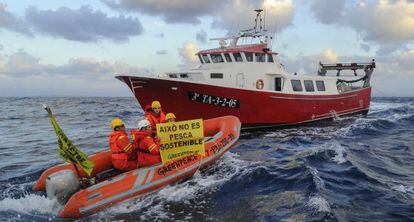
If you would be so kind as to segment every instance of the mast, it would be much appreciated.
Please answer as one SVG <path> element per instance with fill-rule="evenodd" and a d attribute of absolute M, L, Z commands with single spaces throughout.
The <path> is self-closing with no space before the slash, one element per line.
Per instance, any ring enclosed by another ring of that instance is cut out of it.
<path fill-rule="evenodd" d="M 254 25 L 253 27 L 249 29 L 241 30 L 238 34 L 231 36 L 216 38 L 210 38 L 210 40 L 216 40 L 220 41 L 220 46 L 222 47 L 226 47 L 227 45 L 227 41 L 228 39 L 231 43 L 227 46 L 237 46 L 238 40 L 241 38 L 257 38 L 261 41 L 259 42 L 265 43 L 267 44 L 267 48 L 270 48 L 270 46 L 272 38 L 269 34 L 267 30 L 265 29 L 265 25 L 264 20 L 262 16 L 263 9 L 258 9 L 254 10 L 256 12 L 256 16 L 254 20 Z"/>

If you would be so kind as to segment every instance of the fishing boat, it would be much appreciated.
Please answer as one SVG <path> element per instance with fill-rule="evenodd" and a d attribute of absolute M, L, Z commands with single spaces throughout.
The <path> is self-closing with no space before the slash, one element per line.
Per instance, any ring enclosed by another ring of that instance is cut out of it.
<path fill-rule="evenodd" d="M 371 99 L 371 89 L 370 80 L 375 67 L 375 60 L 365 63 L 345 63 L 325 64 L 320 62 L 317 75 L 302 75 L 286 71 L 284 65 L 279 61 L 277 52 L 272 51 L 272 44 L 273 38 L 265 28 L 262 16 L 262 10 L 256 10 L 255 24 L 253 28 L 241 31 L 236 35 L 227 37 L 211 39 L 219 41 L 219 48 L 200 51 L 196 54 L 200 62 L 199 66 L 193 69 L 177 72 L 169 72 L 152 76 L 144 75 L 121 75 L 115 76 L 129 87 L 139 104 L 144 107 L 154 100 L 160 101 L 162 105 L 182 119 L 202 118 L 207 119 L 225 115 L 235 115 L 241 120 L 243 129 L 274 127 L 304 123 L 351 114 L 368 113 Z M 328 71 L 335 71 L 336 75 L 327 75 Z M 246 41 L 250 44 L 238 44 Z M 350 74 L 344 76 L 345 71 Z"/>
<path fill-rule="evenodd" d="M 205 156 L 198 155 L 189 155 L 175 159 L 164 164 L 159 164 L 152 166 L 140 168 L 127 172 L 121 172 L 114 170 L 111 161 L 111 151 L 102 151 L 89 156 L 95 166 L 89 177 L 81 168 L 78 173 L 83 177 L 97 180 L 93 185 L 81 189 L 75 168 L 72 164 L 63 164 L 52 167 L 44 171 L 33 187 L 35 191 L 46 191 L 48 198 L 56 198 L 60 203 L 64 205 L 60 212 L 60 216 L 66 218 L 77 218 L 94 213 L 104 208 L 128 199 L 141 196 L 185 177 L 192 175 L 199 169 L 211 164 L 228 151 L 235 145 L 239 137 L 240 133 L 241 124 L 238 118 L 233 116 L 226 116 L 207 120 L 204 120 L 205 152 Z"/>

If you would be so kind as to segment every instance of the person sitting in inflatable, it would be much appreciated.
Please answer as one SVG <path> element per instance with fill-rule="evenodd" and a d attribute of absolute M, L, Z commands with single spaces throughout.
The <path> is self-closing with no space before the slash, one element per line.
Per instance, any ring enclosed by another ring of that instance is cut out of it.
<path fill-rule="evenodd" d="M 174 113 L 167 113 L 166 116 L 166 122 L 176 122 L 176 115 L 175 117 Z"/>
<path fill-rule="evenodd" d="M 154 137 L 150 122 L 146 119 L 139 121 L 138 126 L 138 130 L 131 130 L 133 141 L 133 145 L 137 152 L 138 162 L 139 167 L 143 167 L 156 164 L 161 162 L 160 151 L 160 140 L 158 137 Z"/>
<path fill-rule="evenodd" d="M 156 124 L 161 123 L 165 123 L 166 121 L 166 117 L 163 111 L 162 110 L 161 105 L 159 101 L 154 101 L 150 104 L 152 105 L 147 105 L 145 108 L 145 114 L 146 118 L 150 123 L 152 130 L 153 134 L 156 135 Z"/>
<path fill-rule="evenodd" d="M 109 136 L 109 142 L 110 148 L 112 155 L 111 154 L 112 163 L 115 168 L 119 170 L 126 171 L 132 170 L 137 168 L 137 163 L 135 150 L 134 150 L 133 146 L 128 138 L 128 135 L 125 130 L 124 122 L 119 118 L 114 118 L 111 123 L 111 127 L 114 131 Z"/>

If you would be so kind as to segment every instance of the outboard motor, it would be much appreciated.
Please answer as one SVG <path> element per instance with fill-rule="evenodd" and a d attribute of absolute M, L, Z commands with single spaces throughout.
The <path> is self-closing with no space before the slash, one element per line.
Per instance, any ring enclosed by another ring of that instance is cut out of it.
<path fill-rule="evenodd" d="M 80 190 L 80 183 L 77 177 L 73 172 L 72 170 L 63 170 L 52 174 L 47 177 L 46 184 L 46 193 L 48 198 L 51 199 L 57 199 L 60 204 L 64 205 L 73 194 L 79 190 Z"/>

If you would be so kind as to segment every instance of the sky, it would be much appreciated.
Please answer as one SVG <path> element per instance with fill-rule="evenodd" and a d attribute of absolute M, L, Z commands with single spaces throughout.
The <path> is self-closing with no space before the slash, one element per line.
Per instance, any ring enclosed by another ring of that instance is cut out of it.
<path fill-rule="evenodd" d="M 279 53 L 280 60 L 289 72 L 294 73 L 316 75 L 319 61 L 326 62 L 369 62 L 374 58 L 378 64 L 372 78 L 373 96 L 414 96 L 414 0 L 211 0 L 92 0 L 88 1 L 72 0 L 61 1 L 45 0 L 41 1 L 27 0 L 0 0 L 0 96 L 133 96 L 125 84 L 113 77 L 117 75 L 148 75 L 180 70 L 185 67 L 198 66 L 195 54 L 198 50 L 218 47 L 218 42 L 208 39 L 234 34 L 240 30 L 252 27 L 255 14 L 253 9 L 266 8 L 266 27 L 276 36 L 271 49 Z"/>

